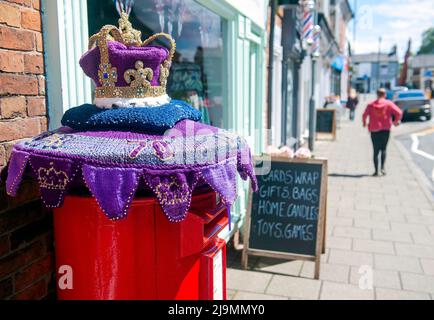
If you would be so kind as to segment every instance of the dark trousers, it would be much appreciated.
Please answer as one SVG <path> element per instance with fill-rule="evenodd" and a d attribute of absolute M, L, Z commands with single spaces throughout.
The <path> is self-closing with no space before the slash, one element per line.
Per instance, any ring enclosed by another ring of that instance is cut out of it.
<path fill-rule="evenodd" d="M 379 157 L 381 153 L 381 168 L 384 169 L 386 157 L 386 150 L 390 134 L 390 130 L 383 130 L 385 131 L 371 132 L 371 138 L 373 145 L 374 152 L 373 154 L 373 158 L 375 170 L 375 172 L 378 172 L 379 166 Z"/>
<path fill-rule="evenodd" d="M 352 122 L 354 120 L 355 116 L 355 109 L 351 108 L 350 110 L 349 108 L 349 118 Z"/>

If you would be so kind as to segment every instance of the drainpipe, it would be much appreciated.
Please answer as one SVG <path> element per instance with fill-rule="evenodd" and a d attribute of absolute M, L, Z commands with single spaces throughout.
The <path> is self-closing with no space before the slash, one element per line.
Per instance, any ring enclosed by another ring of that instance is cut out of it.
<path fill-rule="evenodd" d="M 289 98 L 287 93 L 288 79 L 288 68 L 289 58 L 286 57 L 285 53 L 286 53 L 284 48 L 284 50 L 282 64 L 282 83 L 281 87 L 282 105 L 281 131 L 281 141 L 278 142 L 282 145 L 286 145 L 287 143 L 287 132 L 288 102 Z"/>
<path fill-rule="evenodd" d="M 315 97 L 315 93 L 316 73 L 316 58 L 312 52 L 311 55 L 311 88 L 309 103 L 309 128 L 308 147 L 311 151 L 315 151 L 314 150 L 316 131 L 316 111 L 315 104 L 316 106 Z M 314 17 L 314 26 L 318 20 L 317 13 L 315 10 L 316 3 L 312 0 L 313 4 L 311 4 L 313 7 L 312 9 Z M 313 33 L 316 27 L 316 25 L 312 31 Z"/>
<path fill-rule="evenodd" d="M 300 95 L 299 90 L 299 86 L 300 76 L 302 61 L 304 57 L 299 58 L 294 64 L 294 71 L 295 69 L 293 81 L 294 85 L 293 90 L 293 98 L 292 96 L 294 109 L 293 116 L 293 135 L 296 139 L 296 143 L 294 147 L 294 151 L 300 147 L 301 136 L 300 131 L 300 111 L 299 100 L 300 102 L 299 95 Z"/>
<path fill-rule="evenodd" d="M 309 102 L 309 129 L 308 146 L 311 151 L 314 151 L 315 138 L 316 126 L 316 120 L 315 115 L 316 117 L 315 103 L 316 105 L 315 98 L 315 88 L 316 76 L 315 78 L 316 72 L 316 59 L 311 58 L 311 83 L 312 81 L 311 92 Z"/>
<path fill-rule="evenodd" d="M 270 28 L 269 41 L 269 45 L 268 52 L 269 50 L 268 65 L 268 86 L 267 109 L 267 129 L 271 131 L 272 123 L 272 108 L 273 90 L 273 86 L 274 70 L 273 66 L 274 62 L 274 37 L 275 23 L 275 19 L 277 4 L 277 0 L 270 0 Z M 268 144 L 271 144 L 271 134 L 268 134 Z"/>

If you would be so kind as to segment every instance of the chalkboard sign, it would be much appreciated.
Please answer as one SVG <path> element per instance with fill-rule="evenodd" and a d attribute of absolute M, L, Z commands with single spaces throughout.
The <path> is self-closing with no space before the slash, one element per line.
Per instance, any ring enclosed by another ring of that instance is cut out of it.
<path fill-rule="evenodd" d="M 317 109 L 316 112 L 317 116 L 316 117 L 316 132 L 319 134 L 324 134 L 324 133 L 333 135 L 332 136 L 334 140 L 336 136 L 336 109 Z"/>
<path fill-rule="evenodd" d="M 269 163 L 270 169 L 267 174 L 257 174 L 259 191 L 249 195 L 249 210 L 247 216 L 243 258 L 243 266 L 247 268 L 247 258 L 248 254 L 294 259 L 314 260 L 317 264 L 315 271 L 315 278 L 319 277 L 319 259 L 323 248 L 327 183 L 327 161 L 320 159 L 290 159 L 273 157 Z M 256 158 L 256 168 L 264 167 L 265 158 Z"/>

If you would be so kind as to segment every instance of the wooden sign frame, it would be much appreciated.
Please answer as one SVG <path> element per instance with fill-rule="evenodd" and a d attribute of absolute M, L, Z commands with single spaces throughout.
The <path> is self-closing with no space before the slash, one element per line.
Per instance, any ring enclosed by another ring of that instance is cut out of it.
<path fill-rule="evenodd" d="M 314 279 L 319 279 L 320 269 L 320 262 L 321 254 L 325 253 L 326 223 L 327 188 L 328 170 L 327 163 L 327 159 L 292 159 L 272 156 L 270 161 L 280 162 L 314 164 L 321 165 L 321 179 L 318 217 L 317 226 L 317 232 L 315 250 L 315 255 L 311 255 L 295 254 L 251 248 L 249 246 L 252 202 L 253 198 L 252 190 L 249 193 L 248 202 L 248 206 L 246 214 L 246 219 L 244 227 L 244 233 L 243 237 L 244 243 L 242 255 L 242 266 L 244 270 L 248 268 L 248 255 L 285 259 L 288 260 L 300 260 L 313 261 L 315 262 L 314 275 Z M 255 157 L 255 161 L 264 158 L 262 157 Z"/>
<path fill-rule="evenodd" d="M 330 110 L 333 114 L 332 132 L 326 132 L 316 131 L 316 136 L 317 140 L 322 137 L 329 135 L 331 135 L 333 141 L 336 140 L 337 119 L 337 110 L 334 108 L 323 108 L 321 109 L 316 109 L 316 112 L 330 112 Z"/>

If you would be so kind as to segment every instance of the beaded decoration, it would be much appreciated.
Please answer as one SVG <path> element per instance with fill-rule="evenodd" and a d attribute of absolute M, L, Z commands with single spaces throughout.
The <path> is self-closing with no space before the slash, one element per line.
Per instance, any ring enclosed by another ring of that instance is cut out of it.
<path fill-rule="evenodd" d="M 168 205 L 170 206 L 177 205 L 189 202 L 190 194 L 189 186 L 186 183 L 178 184 L 175 178 L 171 177 L 171 182 L 161 182 L 155 186 L 155 194 L 159 201 L 162 206 Z M 167 191 L 171 191 L 170 193 Z"/>
<path fill-rule="evenodd" d="M 173 158 L 175 153 L 171 144 L 165 141 L 161 141 L 157 140 L 152 142 L 152 146 L 154 149 L 154 153 L 157 158 L 164 162 L 169 160 Z"/>
<path fill-rule="evenodd" d="M 41 188 L 56 190 L 65 190 L 69 182 L 69 179 L 65 171 L 59 170 L 55 170 L 53 161 L 50 164 L 50 168 L 44 168 L 42 167 L 38 169 L 38 179 L 40 187 Z"/>
<path fill-rule="evenodd" d="M 139 87 L 143 87 L 147 88 L 151 86 L 150 82 L 153 78 L 153 70 L 149 68 L 144 68 L 144 65 L 142 61 L 136 61 L 135 66 L 136 70 L 132 69 L 127 70 L 124 74 L 125 81 L 132 87 L 136 88 Z M 132 77 L 135 80 L 131 80 Z"/>
<path fill-rule="evenodd" d="M 147 146 L 147 142 L 146 140 L 143 140 L 139 141 L 128 141 L 128 144 L 133 144 L 137 146 L 128 154 L 128 157 L 132 160 L 134 160 L 138 158 L 140 154 L 144 151 Z"/>

